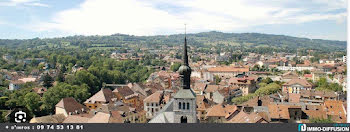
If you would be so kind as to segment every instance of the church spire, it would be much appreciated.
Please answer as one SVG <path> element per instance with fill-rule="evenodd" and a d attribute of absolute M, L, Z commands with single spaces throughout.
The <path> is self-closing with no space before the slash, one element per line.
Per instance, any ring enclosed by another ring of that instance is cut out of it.
<path fill-rule="evenodd" d="M 186 24 L 185 26 L 185 34 L 184 51 L 183 60 L 184 62 L 180 68 L 179 69 L 179 73 L 181 77 L 182 81 L 182 85 L 183 89 L 190 89 L 190 84 L 191 68 L 190 69 L 188 61 L 187 46 L 186 29 Z"/>
<path fill-rule="evenodd" d="M 187 44 L 186 31 L 186 23 L 185 26 L 185 36 L 184 40 L 185 38 L 184 43 L 184 58 L 183 56 L 184 61 L 184 65 L 189 66 L 188 60 L 187 49 Z"/>

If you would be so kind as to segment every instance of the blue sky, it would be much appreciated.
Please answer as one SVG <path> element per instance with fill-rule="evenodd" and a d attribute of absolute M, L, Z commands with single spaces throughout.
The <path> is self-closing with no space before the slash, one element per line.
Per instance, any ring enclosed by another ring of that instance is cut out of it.
<path fill-rule="evenodd" d="M 346 18 L 347 14 L 347 0 L 237 0 L 135 0 L 0 0 L 0 39 L 25 39 L 38 37 L 45 38 L 60 37 L 74 35 L 107 35 L 118 33 L 137 35 L 163 35 L 183 33 L 184 23 L 188 24 L 187 25 L 188 32 L 193 33 L 211 31 L 233 32 L 235 33 L 252 32 L 287 35 L 300 37 L 335 40 L 347 40 L 347 22 Z"/>

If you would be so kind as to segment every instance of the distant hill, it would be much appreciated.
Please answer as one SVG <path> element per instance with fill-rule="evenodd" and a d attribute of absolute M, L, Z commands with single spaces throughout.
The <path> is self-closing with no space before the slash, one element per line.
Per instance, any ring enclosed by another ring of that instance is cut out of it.
<path fill-rule="evenodd" d="M 225 33 L 213 31 L 211 32 L 205 32 L 192 34 L 188 34 L 189 44 L 195 46 L 214 46 L 218 45 L 237 46 L 241 46 L 247 48 L 260 48 L 258 47 L 273 48 L 296 49 L 298 48 L 311 49 L 331 51 L 346 51 L 346 41 L 339 41 L 327 40 L 315 39 L 301 38 L 282 35 L 278 35 L 255 33 Z M 16 40 L 12 40 L 0 39 L 0 45 L 2 45 L 11 48 L 16 48 L 20 47 L 25 48 L 29 48 L 38 46 L 53 45 L 60 45 L 59 48 L 63 45 L 77 46 L 84 47 L 116 47 L 120 46 L 124 44 L 133 45 L 133 44 L 150 46 L 148 45 L 178 45 L 183 43 L 184 34 L 169 35 L 147 36 L 138 36 L 119 34 L 113 34 L 115 35 L 101 36 L 73 36 L 58 38 L 42 39 L 34 38 L 36 39 Z"/>

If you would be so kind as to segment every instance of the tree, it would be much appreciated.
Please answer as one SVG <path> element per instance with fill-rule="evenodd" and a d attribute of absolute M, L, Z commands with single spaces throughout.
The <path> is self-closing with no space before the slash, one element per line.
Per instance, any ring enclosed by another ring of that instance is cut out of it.
<path fill-rule="evenodd" d="M 54 81 L 52 77 L 51 77 L 48 73 L 44 75 L 43 78 L 43 86 L 47 88 L 51 87 L 53 82 Z"/>
<path fill-rule="evenodd" d="M 92 75 L 90 72 L 83 70 L 82 71 L 78 71 L 75 76 L 75 83 L 73 84 L 78 85 L 87 84 L 90 88 L 90 93 L 94 94 L 95 93 L 99 90 L 99 86 L 100 88 L 102 84 L 100 84 L 100 83 L 96 76 Z"/>
<path fill-rule="evenodd" d="M 64 74 L 61 72 L 59 72 L 59 73 L 56 80 L 59 82 L 64 82 L 65 81 Z"/>
<path fill-rule="evenodd" d="M 336 83 L 328 83 L 326 78 L 320 78 L 316 83 L 317 85 L 316 90 L 325 91 L 332 91 L 336 92 L 338 91 L 342 91 L 342 86 Z"/>
<path fill-rule="evenodd" d="M 272 83 L 274 81 L 270 78 L 268 77 L 264 79 L 263 78 L 262 82 L 268 84 Z"/>
<path fill-rule="evenodd" d="M 257 96 L 253 93 L 251 94 L 249 94 L 245 96 L 242 96 L 234 98 L 231 100 L 234 104 L 241 104 Z"/>
<path fill-rule="evenodd" d="M 214 78 L 215 80 L 216 85 L 217 85 L 221 82 L 221 78 L 220 77 L 216 75 Z"/>
<path fill-rule="evenodd" d="M 280 85 L 279 85 L 275 83 L 271 83 L 267 85 L 263 87 L 262 87 L 255 91 L 255 94 L 260 96 L 269 95 L 275 93 L 280 90 Z"/>
<path fill-rule="evenodd" d="M 310 70 L 305 70 L 304 69 L 303 74 L 311 74 Z"/>
<path fill-rule="evenodd" d="M 78 85 L 72 85 L 65 83 L 58 83 L 57 85 L 49 89 L 48 90 L 48 91 L 44 93 L 42 100 L 43 102 L 43 106 L 42 106 L 44 110 L 45 111 L 50 113 L 54 108 L 57 103 L 62 99 L 66 97 L 72 97 L 76 99 L 77 101 L 81 103 L 87 99 L 91 95 L 89 92 L 89 88 L 86 84 Z"/>
<path fill-rule="evenodd" d="M 9 98 L 5 96 L 1 96 L 3 97 L 0 97 L 0 109 L 5 109 L 5 104 L 8 99 Z"/>
<path fill-rule="evenodd" d="M 310 121 L 310 123 L 336 123 L 333 121 L 329 118 L 325 119 L 316 118 L 312 118 L 308 121 Z"/>
<path fill-rule="evenodd" d="M 252 69 L 250 70 L 255 71 L 259 71 L 260 70 L 260 66 L 258 65 L 254 65 Z"/>
<path fill-rule="evenodd" d="M 262 87 L 268 86 L 267 85 L 267 83 L 262 82 L 257 85 L 261 88 Z"/>
<path fill-rule="evenodd" d="M 27 93 L 24 97 L 24 100 L 26 108 L 34 114 L 40 111 L 41 101 L 40 96 L 37 94 L 33 92 L 31 92 Z"/>
<path fill-rule="evenodd" d="M 174 64 L 170 66 L 170 69 L 174 72 L 176 72 L 179 68 L 181 65 L 182 64 L 177 62 L 175 63 Z"/>
<path fill-rule="evenodd" d="M 4 111 L 1 110 L 0 113 L 0 123 L 4 123 L 5 121 L 5 117 L 2 115 L 4 115 Z"/>

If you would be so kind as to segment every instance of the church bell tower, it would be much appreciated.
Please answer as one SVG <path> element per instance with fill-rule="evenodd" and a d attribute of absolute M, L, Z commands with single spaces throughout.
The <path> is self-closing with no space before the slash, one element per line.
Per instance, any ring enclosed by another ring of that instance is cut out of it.
<path fill-rule="evenodd" d="M 175 114 L 174 118 L 174 123 L 196 123 L 197 121 L 196 108 L 196 96 L 192 89 L 190 88 L 190 84 L 191 68 L 189 67 L 187 49 L 187 44 L 186 31 L 185 29 L 184 48 L 183 63 L 181 67 L 180 67 L 178 71 L 180 75 L 182 89 L 181 89 L 175 94 L 174 99 L 173 110 Z"/>

